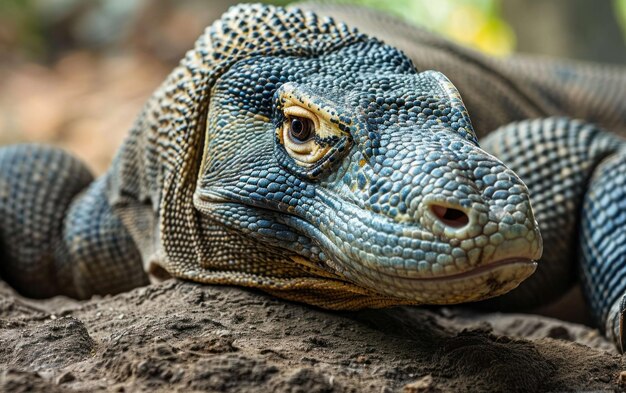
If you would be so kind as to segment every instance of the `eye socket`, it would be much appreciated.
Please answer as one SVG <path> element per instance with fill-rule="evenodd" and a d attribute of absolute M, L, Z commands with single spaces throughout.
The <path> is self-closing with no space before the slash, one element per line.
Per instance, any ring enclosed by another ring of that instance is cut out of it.
<path fill-rule="evenodd" d="M 306 167 L 310 167 L 323 158 L 330 148 L 327 144 L 323 146 L 319 144 L 315 137 L 320 131 L 321 123 L 319 117 L 313 112 L 300 106 L 291 105 L 284 109 L 285 121 L 278 131 L 278 135 L 280 140 L 288 154 L 300 165 Z"/>
<path fill-rule="evenodd" d="M 289 134 L 292 140 L 297 143 L 301 143 L 305 142 L 310 139 L 314 136 L 315 126 L 311 120 L 307 118 L 298 117 L 294 117 L 289 120 Z"/>

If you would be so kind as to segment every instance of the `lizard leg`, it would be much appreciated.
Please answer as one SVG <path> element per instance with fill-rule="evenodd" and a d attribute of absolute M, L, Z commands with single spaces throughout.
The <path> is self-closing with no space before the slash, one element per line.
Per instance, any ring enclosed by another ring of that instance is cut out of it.
<path fill-rule="evenodd" d="M 594 318 L 606 335 L 613 340 L 622 354 L 626 348 L 626 328 L 624 319 L 626 312 L 626 148 L 602 162 L 598 167 L 591 180 L 589 189 L 584 200 L 580 230 L 581 241 L 579 245 L 583 288 Z"/>
<path fill-rule="evenodd" d="M 578 252 L 580 212 L 591 175 L 602 160 L 616 151 L 623 140 L 593 125 L 565 118 L 546 118 L 513 123 L 498 129 L 480 143 L 482 147 L 499 158 L 520 177 L 529 188 L 532 206 L 543 238 L 544 252 L 536 272 L 517 288 L 505 295 L 481 303 L 490 308 L 502 308 L 524 310 L 544 304 L 557 298 L 575 283 L 577 275 L 576 261 Z"/>
<path fill-rule="evenodd" d="M 117 284 L 120 266 L 137 264 L 141 270 L 141 263 L 129 235 L 110 209 L 103 192 L 104 181 L 93 182 L 93 178 L 82 162 L 59 149 L 36 145 L 16 145 L 0 149 L 0 273 L 7 282 L 26 296 L 43 298 L 61 294 L 83 298 L 95 293 L 108 293 L 110 289 L 126 288 L 124 283 L 130 276 L 139 285 L 146 281 L 135 278 L 140 275 L 130 268 L 123 270 L 130 274 Z M 110 265 L 108 269 L 100 268 L 105 262 Z"/>

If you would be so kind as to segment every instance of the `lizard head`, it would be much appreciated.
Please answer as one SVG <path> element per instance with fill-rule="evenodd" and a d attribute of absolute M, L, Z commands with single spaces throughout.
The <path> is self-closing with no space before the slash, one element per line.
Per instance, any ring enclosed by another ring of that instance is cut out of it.
<path fill-rule="evenodd" d="M 294 11 L 278 30 L 284 39 L 311 40 L 308 51 L 283 49 L 258 55 L 243 56 L 227 65 L 211 85 L 205 126 L 204 149 L 193 194 L 193 204 L 199 215 L 198 223 L 205 245 L 193 273 L 177 275 L 200 281 L 254 285 L 277 295 L 330 308 L 379 307 L 400 304 L 448 304 L 478 300 L 506 293 L 534 272 L 543 247 L 525 184 L 499 160 L 480 149 L 466 109 L 457 90 L 445 76 L 435 71 L 418 72 L 403 52 L 374 39 L 346 30 L 345 26 Z M 228 27 L 229 53 L 250 44 L 245 38 L 238 40 Z M 235 26 L 249 37 L 264 37 L 248 24 L 229 21 L 228 26 Z M 327 42 L 338 42 L 333 48 L 319 49 Z"/>

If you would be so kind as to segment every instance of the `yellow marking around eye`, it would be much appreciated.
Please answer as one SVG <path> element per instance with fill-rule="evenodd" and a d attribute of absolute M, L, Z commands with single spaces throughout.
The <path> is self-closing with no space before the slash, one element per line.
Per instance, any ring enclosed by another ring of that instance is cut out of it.
<path fill-rule="evenodd" d="M 342 136 L 343 132 L 339 129 L 335 123 L 331 122 L 331 115 L 322 109 L 314 105 L 308 105 L 310 109 L 304 108 L 305 104 L 303 103 L 293 101 L 288 97 L 285 101 L 283 110 L 286 116 L 292 116 L 305 117 L 310 119 L 315 123 L 316 135 L 320 138 L 326 138 L 334 136 Z"/>
<path fill-rule="evenodd" d="M 281 128 L 282 132 L 281 142 L 282 142 L 290 156 L 295 159 L 298 164 L 307 167 L 313 165 L 322 158 L 323 158 L 330 148 L 329 146 L 322 147 L 313 139 L 310 140 L 304 143 L 294 143 L 289 136 L 289 128 L 288 124 L 284 124 Z"/>
<path fill-rule="evenodd" d="M 283 102 L 283 110 L 287 115 L 288 108 L 300 108 L 302 110 L 313 114 L 317 120 L 316 126 L 317 134 L 320 138 L 325 138 L 335 136 L 341 136 L 346 134 L 338 128 L 338 124 L 339 120 L 337 116 L 324 109 L 324 107 L 313 103 L 311 99 L 302 93 L 298 91 L 292 86 L 283 86 L 283 90 L 281 93 L 281 98 Z M 334 104 L 328 103 L 328 107 L 333 107 Z M 300 109 L 296 109 L 294 110 L 299 111 Z"/>
<path fill-rule="evenodd" d="M 320 121 L 316 114 L 300 106 L 293 105 L 295 106 L 285 106 L 284 111 L 283 110 L 285 116 L 289 116 L 306 118 L 311 120 L 314 124 L 316 134 L 320 128 Z"/>

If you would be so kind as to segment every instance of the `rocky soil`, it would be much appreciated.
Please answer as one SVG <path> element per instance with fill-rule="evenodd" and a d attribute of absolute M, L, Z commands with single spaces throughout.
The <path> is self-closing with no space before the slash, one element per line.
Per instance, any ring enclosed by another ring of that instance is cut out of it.
<path fill-rule="evenodd" d="M 262 293 L 231 287 L 207 286 L 171 280 L 122 294 L 80 302 L 63 298 L 41 301 L 25 300 L 3 284 L 0 289 L 0 390 L 8 392 L 172 392 L 377 392 L 550 391 L 613 391 L 622 389 L 620 374 L 624 367 L 622 359 L 596 331 L 583 326 L 532 315 L 477 314 L 447 309 L 402 308 L 344 313 L 328 312 L 302 305 L 274 299 Z"/>

